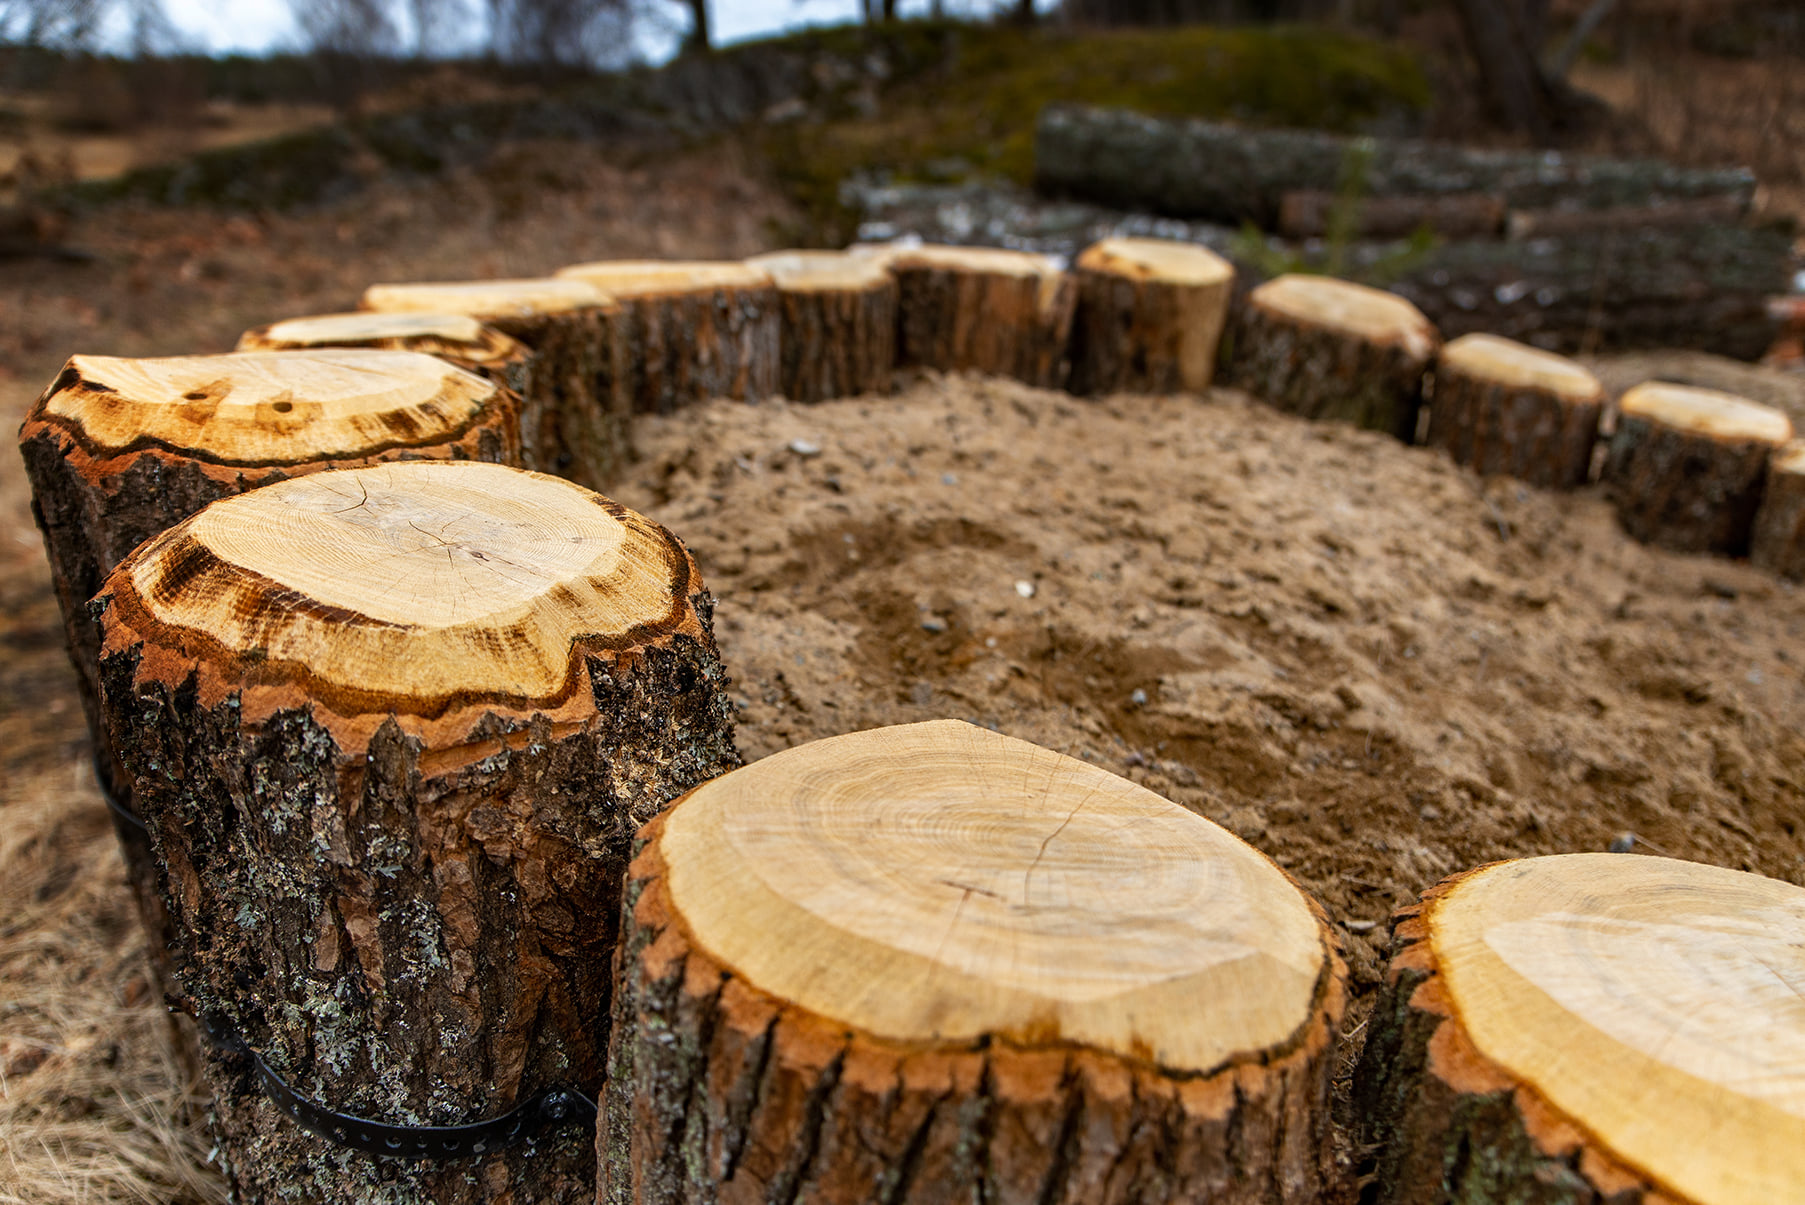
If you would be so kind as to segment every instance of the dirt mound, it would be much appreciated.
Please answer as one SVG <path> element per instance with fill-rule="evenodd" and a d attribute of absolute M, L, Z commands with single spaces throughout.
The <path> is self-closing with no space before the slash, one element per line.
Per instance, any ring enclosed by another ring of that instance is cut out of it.
<path fill-rule="evenodd" d="M 1344 927 L 1359 996 L 1378 982 L 1386 913 L 1450 872 L 1504 857 L 1605 848 L 1633 832 L 1637 848 L 1805 881 L 1801 816 L 1805 699 L 1798 653 L 1805 595 L 1743 564 L 1663 553 L 1628 541 L 1598 491 L 1562 496 L 1472 477 L 1432 452 L 1352 429 L 1299 422 L 1223 390 L 1202 398 L 1123 397 L 1092 404 L 998 380 L 926 379 L 899 397 L 799 406 L 717 404 L 639 427 L 644 462 L 618 496 L 672 526 L 690 545 L 720 601 L 716 632 L 733 675 L 747 759 L 833 733 L 935 717 L 961 717 L 1106 766 L 1232 828 L 1296 874 Z"/>

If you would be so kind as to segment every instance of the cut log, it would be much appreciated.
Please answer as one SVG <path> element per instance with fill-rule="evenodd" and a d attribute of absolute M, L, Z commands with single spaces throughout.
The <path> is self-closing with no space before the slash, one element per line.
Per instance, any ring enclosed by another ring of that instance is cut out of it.
<path fill-rule="evenodd" d="M 1237 225 L 1250 220 L 1265 230 L 1277 229 L 1284 194 L 1296 191 L 1334 192 L 1356 143 L 1352 138 L 1314 131 L 1254 129 L 1209 121 L 1153 118 L 1127 110 L 1049 104 L 1037 120 L 1034 154 L 1035 187 L 1051 195 L 1069 195 L 1124 209 Z M 1730 197 L 1745 214 L 1754 196 L 1756 178 L 1746 169 L 1687 169 L 1660 162 L 1564 155 L 1554 158 L 1539 150 L 1503 151 L 1381 137 L 1367 141 L 1372 150 L 1362 179 L 1367 198 L 1480 193 L 1500 197 L 1510 209 L 1599 208 L 1648 205 L 1687 198 Z"/>
<path fill-rule="evenodd" d="M 178 926 L 175 967 L 189 1006 L 223 1041 L 240 1041 L 297 1095 L 326 1110 L 399 1127 L 484 1122 L 556 1085 L 594 1093 L 602 1076 L 621 878 L 634 829 L 684 790 L 737 764 L 724 676 L 710 631 L 711 601 L 683 544 L 657 524 L 568 482 L 503 467 L 464 463 L 409 463 L 306 476 L 219 503 L 147 544 L 122 563 L 103 588 L 103 702 L 161 860 L 159 881 Z M 382 1160 L 303 1131 L 252 1078 L 250 1060 L 223 1048 L 207 1058 L 217 1142 L 238 1200 L 365 1203 L 581 1200 L 594 1194 L 594 1130 L 548 1130 L 520 1146 L 446 1162 Z"/>
<path fill-rule="evenodd" d="M 75 356 L 28 413 L 19 437 L 81 695 L 105 788 L 129 807 L 130 779 L 116 763 L 98 710 L 99 631 L 87 603 L 129 551 L 217 500 L 320 469 L 408 458 L 451 458 L 519 464 L 519 400 L 490 382 L 426 355 L 396 351 L 345 350 L 135 360 Z M 164 950 L 170 929 L 156 890 L 148 838 L 135 824 L 115 818 L 128 872 L 144 916 L 152 961 L 162 987 L 170 983 Z"/>
<path fill-rule="evenodd" d="M 840 252 L 790 251 L 757 256 L 745 261 L 753 268 L 769 273 L 778 288 L 781 313 L 779 388 L 784 395 L 793 401 L 812 402 L 889 391 L 896 365 L 897 285 L 880 264 Z"/>
<path fill-rule="evenodd" d="M 1392 959 L 1354 1082 L 1354 1112 L 1363 1142 L 1376 1148 L 1375 1205 L 1440 1205 L 1452 1201 L 1562 1202 L 1571 1205 L 1764 1205 L 1796 1198 L 1805 1178 L 1805 1011 L 1799 1008 L 1798 951 L 1805 942 L 1805 890 L 1755 875 L 1663 858 L 1622 854 L 1571 854 L 1495 864 L 1448 879 L 1394 918 Z"/>
<path fill-rule="evenodd" d="M 1440 236 L 1465 238 L 1495 236 L 1505 222 L 1505 204 L 1500 197 L 1479 193 L 1445 195 L 1360 197 L 1354 204 L 1352 236 L 1383 239 L 1405 238 L 1425 228 Z M 1299 190 L 1282 194 L 1277 229 L 1287 239 L 1319 238 L 1330 233 L 1331 219 L 1340 198 L 1333 191 Z"/>
<path fill-rule="evenodd" d="M 1755 519 L 1750 546 L 1750 562 L 1793 580 L 1805 580 L 1805 440 L 1795 440 L 1773 454 L 1769 464 L 1763 498 Z"/>
<path fill-rule="evenodd" d="M 780 326 L 776 287 L 767 273 L 736 262 L 606 261 L 565 267 L 558 277 L 592 285 L 606 292 L 622 307 L 629 357 L 626 389 L 634 412 L 664 414 L 717 396 L 755 402 L 778 390 Z"/>
<path fill-rule="evenodd" d="M 852 252 L 884 264 L 899 284 L 898 362 L 903 366 L 952 371 L 972 371 L 1013 377 L 1033 385 L 1052 388 L 1065 383 L 1067 349 L 1078 296 L 1074 280 L 1047 256 L 999 249 L 950 246 L 854 246 Z"/>
<path fill-rule="evenodd" d="M 236 350 L 241 352 L 341 348 L 363 348 L 411 351 L 438 357 L 497 382 L 521 398 L 525 408 L 540 414 L 556 400 L 535 388 L 534 355 L 525 344 L 464 314 L 351 312 L 297 318 L 251 329 L 241 334 Z"/>
<path fill-rule="evenodd" d="M 1072 389 L 1079 394 L 1097 394 L 1124 390 L 1153 393 L 1205 390 L 1212 379 L 1234 279 L 1234 268 L 1223 258 L 1201 246 L 1158 239 L 1110 238 L 1089 247 L 1076 260 L 1078 299 L 1072 339 Z"/>
<path fill-rule="evenodd" d="M 534 351 L 535 388 L 521 417 L 527 467 L 554 472 L 594 489 L 607 488 L 632 457 L 628 373 L 630 360 L 625 319 L 620 307 L 604 294 L 579 282 L 549 279 L 374 285 L 365 290 L 361 303 L 363 310 L 390 313 L 447 313 L 467 315 L 525 344 Z"/>
<path fill-rule="evenodd" d="M 1254 288 L 1246 300 L 1232 350 L 1235 382 L 1269 404 L 1306 418 L 1344 422 L 1390 433 L 1407 442 L 1413 442 L 1425 373 L 1441 342 L 1433 325 L 1410 303 L 1390 293 L 1326 277 L 1285 275 Z"/>
<path fill-rule="evenodd" d="M 600 1141 L 603 1205 L 767 1200 L 1269 1202 L 1319 1202 L 1329 1176 L 1328 1095 L 1345 975 L 1320 911 L 1271 861 L 1208 821 L 1098 768 L 954 720 L 837 736 L 774 755 L 696 790 L 641 833 L 626 892 L 608 1085 Z"/>
<path fill-rule="evenodd" d="M 1747 207 L 1734 196 L 1708 196 L 1697 198 L 1674 200 L 1658 205 L 1619 206 L 1601 209 L 1541 209 L 1512 211 L 1505 224 L 1507 236 L 1513 240 L 1590 235 L 1646 229 L 1703 226 L 1734 226 L 1743 216 Z"/>
<path fill-rule="evenodd" d="M 1629 390 L 1620 400 L 1618 418 L 1603 473 L 1623 529 L 1635 539 L 1679 551 L 1744 555 L 1749 549 L 1753 521 L 1760 502 L 1770 455 L 1793 437 L 1791 423 L 1782 411 L 1725 393 L 1652 381 Z"/>
<path fill-rule="evenodd" d="M 1427 443 L 1445 450 L 1456 462 L 1486 475 L 1505 474 L 1544 488 L 1565 489 L 1587 483 L 1605 398 L 1599 380 L 1571 360 L 1494 336 L 1475 334 L 1457 338 L 1446 345 L 1436 359 Z"/>

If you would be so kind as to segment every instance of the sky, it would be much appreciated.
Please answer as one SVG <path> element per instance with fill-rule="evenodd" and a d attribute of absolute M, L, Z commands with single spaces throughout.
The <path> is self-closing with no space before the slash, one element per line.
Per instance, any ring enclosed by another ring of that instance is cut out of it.
<path fill-rule="evenodd" d="M 257 53 L 294 44 L 296 37 L 290 0 L 163 0 L 166 13 L 194 48 L 211 53 Z M 846 23 L 859 19 L 859 0 L 712 0 L 710 7 L 716 44 L 726 44 L 809 25 Z M 652 61 L 662 60 L 674 50 L 674 37 L 647 34 L 643 53 Z M 944 6 L 951 15 L 989 11 L 995 0 L 952 0 Z M 927 9 L 927 0 L 901 0 L 900 9 L 905 16 Z M 670 2 L 674 27 L 680 28 L 682 8 Z M 482 0 L 466 0 L 466 7 L 473 16 L 480 11 Z"/>

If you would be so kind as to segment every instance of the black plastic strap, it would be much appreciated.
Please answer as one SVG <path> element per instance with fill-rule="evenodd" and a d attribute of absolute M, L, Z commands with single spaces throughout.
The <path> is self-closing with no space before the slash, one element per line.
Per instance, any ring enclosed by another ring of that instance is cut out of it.
<path fill-rule="evenodd" d="M 202 1025 L 209 1038 L 223 1049 L 250 1060 L 266 1097 L 304 1130 L 337 1145 L 386 1158 L 446 1160 L 480 1156 L 524 1140 L 545 1129 L 577 1123 L 593 1130 L 598 1112 L 595 1101 L 577 1089 L 565 1086 L 545 1089 L 498 1118 L 456 1126 L 400 1126 L 336 1112 L 297 1093 L 225 1024 L 216 1020 Z"/>
<path fill-rule="evenodd" d="M 107 780 L 100 753 L 95 751 L 93 770 L 97 786 L 107 807 L 118 818 L 139 831 L 148 834 L 149 830 L 144 821 L 130 808 L 118 799 L 108 787 Z"/>

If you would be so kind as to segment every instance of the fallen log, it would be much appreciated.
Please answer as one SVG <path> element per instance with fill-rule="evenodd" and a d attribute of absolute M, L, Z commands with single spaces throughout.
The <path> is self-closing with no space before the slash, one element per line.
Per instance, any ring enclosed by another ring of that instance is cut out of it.
<path fill-rule="evenodd" d="M 1445 450 L 1454 461 L 1485 475 L 1506 474 L 1545 488 L 1568 490 L 1588 481 L 1605 399 L 1599 380 L 1571 360 L 1494 336 L 1474 334 L 1454 339 L 1443 348 L 1435 362 L 1427 443 Z"/>
<path fill-rule="evenodd" d="M 508 387 L 528 408 L 539 412 L 556 403 L 552 397 L 538 393 L 533 372 L 534 357 L 530 347 L 464 314 L 382 313 L 362 311 L 290 319 L 248 330 L 241 335 L 235 350 L 242 352 L 315 349 L 336 347 L 411 351 L 435 356 Z"/>
<path fill-rule="evenodd" d="M 608 485 L 631 458 L 630 409 L 628 392 L 629 346 L 621 309 L 609 297 L 579 282 L 550 279 L 507 279 L 463 282 L 379 284 L 366 288 L 360 304 L 364 310 L 387 313 L 447 313 L 467 315 L 531 347 L 535 358 L 535 390 L 522 414 L 522 435 L 527 467 L 560 474 L 597 490 Z"/>
<path fill-rule="evenodd" d="M 850 250 L 880 263 L 896 278 L 899 289 L 898 361 L 900 366 L 1004 375 L 1049 389 L 1061 386 L 1067 374 L 1067 349 L 1078 296 L 1074 281 L 1046 256 L 1002 249 L 935 245 L 907 247 L 865 245 Z"/>
<path fill-rule="evenodd" d="M 837 252 L 787 251 L 751 257 L 746 265 L 769 274 L 778 288 L 781 321 L 779 389 L 791 401 L 813 402 L 889 391 L 896 365 L 897 284 L 882 266 L 863 258 Z"/>
<path fill-rule="evenodd" d="M 1321 912 L 1265 857 L 1199 816 L 1094 767 L 960 721 L 937 721 L 839 736 L 777 754 L 698 788 L 642 832 L 627 886 L 607 1094 L 598 1142 L 603 1205 L 751 1200 L 1104 1201 L 1319 1202 L 1332 1174 L 1327 1109 L 1345 975 Z"/>
<path fill-rule="evenodd" d="M 780 323 L 776 289 L 769 274 L 741 263 L 710 261 L 603 261 L 562 268 L 558 278 L 585 283 L 604 291 L 621 306 L 628 354 L 627 393 L 635 413 L 668 414 L 679 408 L 718 397 L 757 401 L 778 391 Z"/>
<path fill-rule="evenodd" d="M 1793 437 L 1792 423 L 1783 412 L 1727 393 L 1651 381 L 1623 394 L 1603 473 L 1622 528 L 1635 539 L 1679 551 L 1744 555 L 1749 549 L 1753 521 L 1760 502 L 1770 456 Z"/>
<path fill-rule="evenodd" d="M 1505 222 L 1506 236 L 1513 240 L 1598 234 L 1664 227 L 1729 226 L 1737 225 L 1746 212 L 1746 206 L 1736 196 L 1709 196 L 1674 200 L 1657 205 L 1618 206 L 1604 209 L 1541 209 L 1512 211 Z"/>
<path fill-rule="evenodd" d="M 684 790 L 737 764 L 724 676 L 710 631 L 711 599 L 682 543 L 657 524 L 566 481 L 489 464 L 410 462 L 288 480 L 218 504 L 146 544 L 118 567 L 101 592 L 103 701 L 160 859 L 159 884 L 177 924 L 175 967 L 186 1003 L 217 1041 L 205 1064 L 220 1160 L 238 1200 L 341 1203 L 575 1201 L 594 1197 L 594 1125 L 533 1130 L 530 1123 L 569 1120 L 602 1080 L 621 879 L 633 830 Z M 418 1129 L 483 1123 L 525 1107 L 526 1134 L 423 1134 Z"/>
<path fill-rule="evenodd" d="M 1329 236 L 1337 205 L 1351 208 L 1351 228 L 1344 233 L 1354 237 L 1384 239 L 1405 238 L 1425 229 L 1434 234 L 1452 238 L 1489 237 L 1499 233 L 1505 222 L 1505 204 L 1499 197 L 1482 194 L 1456 194 L 1424 196 L 1388 196 L 1344 198 L 1330 191 L 1296 190 L 1281 194 L 1277 232 L 1291 240 Z"/>
<path fill-rule="evenodd" d="M 100 628 L 87 605 L 116 566 L 136 547 L 220 499 L 320 470 L 407 458 L 467 459 L 519 464 L 518 399 L 490 382 L 426 355 L 396 351 L 340 350 L 133 360 L 76 355 L 29 411 L 20 433 L 21 449 L 90 733 L 102 786 L 127 811 L 114 817 L 127 871 L 143 916 L 160 988 L 170 986 L 165 950 L 172 929 L 154 885 L 154 862 L 146 832 L 129 818 L 133 795 L 130 777 L 117 762 L 99 710 Z"/>
<path fill-rule="evenodd" d="M 1593 1205 L 1658 1205 L 1669 1202 L 1757 1205 L 1794 1198 L 1805 1179 L 1805 1124 L 1796 1108 L 1805 1031 L 1791 974 L 1805 938 L 1805 892 L 1790 884 L 1717 867 L 1633 854 L 1572 854 L 1493 864 L 1446 880 L 1393 919 L 1392 958 L 1354 1080 L 1353 1111 L 1362 1144 L 1377 1151 L 1370 1198 L 1378 1205 L 1438 1205 L 1451 1201 L 1557 1201 Z"/>
<path fill-rule="evenodd" d="M 1078 294 L 1071 349 L 1071 389 L 1078 394 L 1098 394 L 1121 390 L 1157 393 L 1205 390 L 1212 380 L 1234 280 L 1234 266 L 1205 247 L 1158 239 L 1110 238 L 1087 248 L 1075 262 Z"/>
<path fill-rule="evenodd" d="M 1209 121 L 1153 118 L 1126 110 L 1050 104 L 1038 118 L 1035 141 L 1035 185 L 1041 192 L 1072 196 L 1130 210 L 1237 225 L 1250 221 L 1267 230 L 1277 229 L 1284 195 L 1301 191 L 1335 193 L 1351 154 L 1369 152 L 1363 175 L 1364 195 L 1370 198 L 1480 194 L 1500 198 L 1510 209 L 1598 208 L 1651 205 L 1665 201 L 1726 196 L 1745 214 L 1753 198 L 1755 177 L 1744 169 L 1682 169 L 1666 163 L 1563 155 L 1550 152 L 1484 150 L 1402 139 L 1355 139 L 1311 131 L 1254 129 Z"/>
<path fill-rule="evenodd" d="M 1408 443 L 1414 441 L 1424 376 L 1441 340 L 1433 325 L 1407 300 L 1379 290 L 1328 277 L 1285 275 L 1258 286 L 1247 296 L 1233 341 L 1233 372 L 1236 384 L 1277 408 L 1309 419 L 1335 421 L 1387 432 Z"/>

